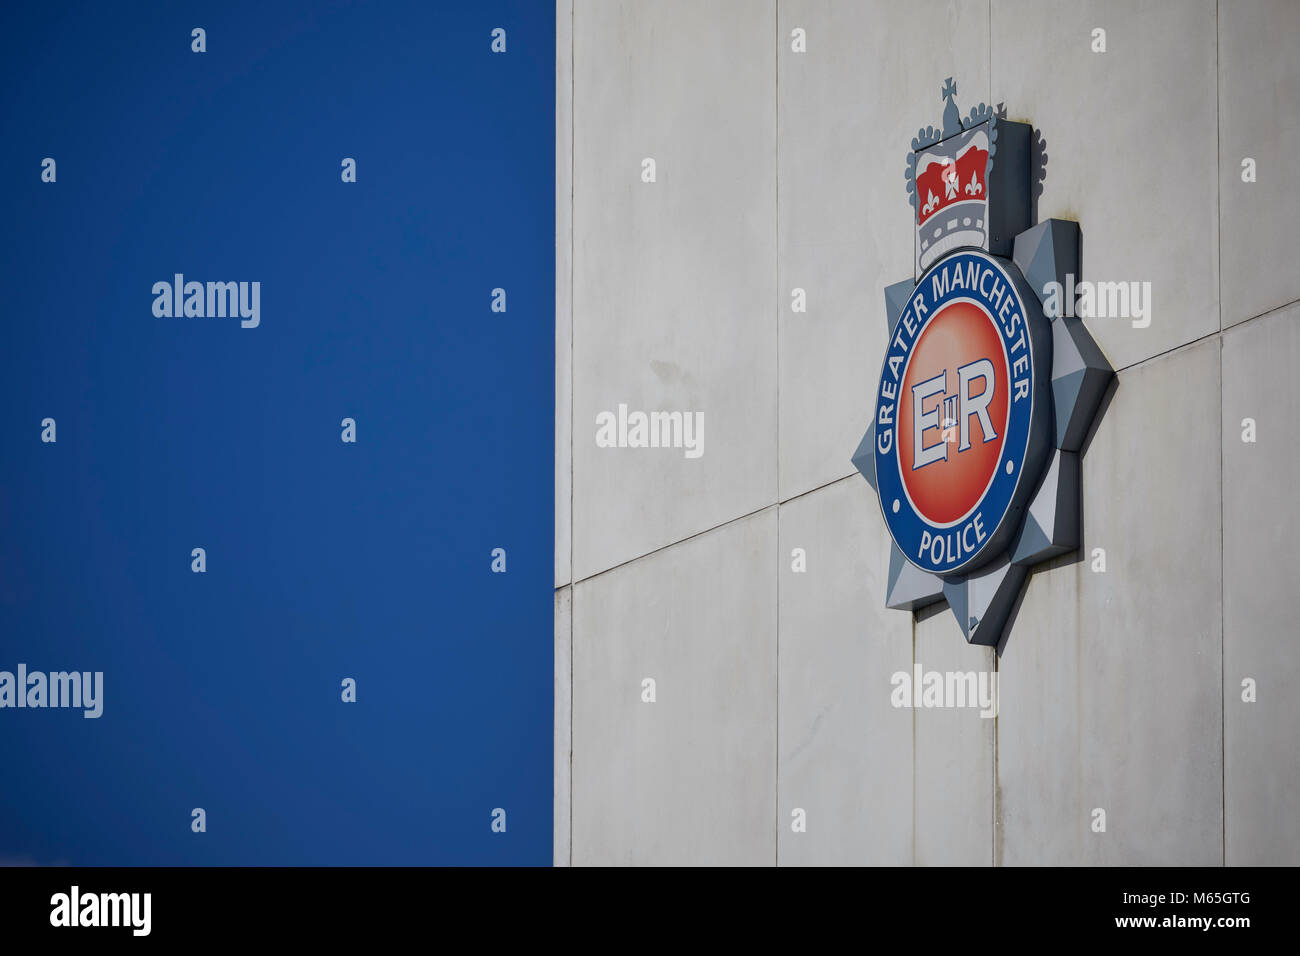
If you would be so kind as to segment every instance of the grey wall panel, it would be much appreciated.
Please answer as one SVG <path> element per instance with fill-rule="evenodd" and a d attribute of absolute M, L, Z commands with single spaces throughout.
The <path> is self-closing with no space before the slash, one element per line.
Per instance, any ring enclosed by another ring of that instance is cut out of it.
<path fill-rule="evenodd" d="M 565 587 L 555 591 L 554 717 L 553 796 L 553 861 L 555 866 L 568 866 L 570 862 L 571 836 L 570 832 L 571 810 L 572 703 L 572 589 Z"/>
<path fill-rule="evenodd" d="M 1043 134 L 1048 161 L 1037 216 L 1079 220 L 1083 232 L 1082 271 L 1085 281 L 1151 283 L 1150 326 L 1136 329 L 1128 317 L 1089 320 L 1089 330 L 1117 370 L 1218 330 L 1218 205 L 1212 185 L 1217 179 L 1216 114 L 1216 25 L 1214 0 L 1152 0 L 1146 3 L 1021 0 L 993 0 L 990 37 L 992 98 L 1007 107 L 1009 119 L 1029 121 Z M 1105 29 L 1106 53 L 1092 53 L 1092 30 Z"/>
<path fill-rule="evenodd" d="M 1300 473 L 1295 424 L 1300 417 L 1300 398 L 1295 385 L 1295 369 L 1300 366 L 1300 306 L 1293 306 L 1233 329 L 1223 336 L 1223 427 L 1224 671 L 1226 848 L 1228 864 L 1300 865 L 1300 815 L 1296 811 L 1300 782 L 1300 700 L 1294 691 L 1300 684 L 1300 644 L 1297 640 L 1300 600 L 1293 559 L 1300 539 L 1300 511 L 1296 505 L 1296 480 Z M 1243 680 L 1255 680 L 1257 700 L 1253 703 L 1243 701 Z M 1243 442 L 1243 419 L 1254 419 L 1256 442 Z"/>
<path fill-rule="evenodd" d="M 574 378 L 574 573 L 579 579 L 771 504 L 776 500 L 776 442 L 775 213 L 774 4 L 741 0 L 704 4 L 675 0 L 666 3 L 580 2 L 575 9 L 573 374 Z M 616 412 L 621 403 L 630 410 L 700 412 L 705 416 L 703 456 L 691 460 L 678 448 L 597 448 L 595 421 L 600 411 Z M 642 182 L 644 158 L 655 159 L 657 182 Z"/>
<path fill-rule="evenodd" d="M 951 74 L 958 85 L 958 102 L 967 110 L 988 97 L 988 2 L 835 2 L 792 0 L 778 5 L 777 57 L 779 288 L 773 314 L 780 315 L 780 495 L 783 500 L 854 472 L 849 459 L 873 411 L 871 393 L 887 340 L 882 288 L 912 274 L 912 213 L 903 178 L 910 143 L 920 127 L 937 124 L 942 114 L 941 83 Z M 799 287 L 807 293 L 807 313 L 792 312 L 791 291 Z M 807 52 L 792 52 L 791 33 L 805 30 Z M 899 42 L 906 37 L 924 37 L 924 43 Z"/>
<path fill-rule="evenodd" d="M 904 865 L 912 862 L 913 720 L 911 710 L 892 707 L 890 675 L 897 671 L 911 672 L 912 628 L 909 615 L 886 610 L 882 601 L 886 580 L 889 545 L 871 488 L 856 475 L 781 505 L 779 520 L 779 777 L 778 827 L 779 861 L 782 865 Z M 798 807 L 806 812 L 807 832 L 794 832 L 792 813 Z M 806 560 L 805 571 L 794 571 L 796 556 Z"/>
<path fill-rule="evenodd" d="M 996 718 L 981 718 L 978 708 L 920 708 L 914 710 L 916 750 L 915 798 L 916 865 L 939 865 L 988 866 L 993 864 L 993 803 Z M 915 628 L 915 662 L 926 672 L 996 672 L 996 654 L 991 647 L 967 644 L 955 618 L 943 603 L 921 614 Z"/>
<path fill-rule="evenodd" d="M 556 405 L 555 506 L 555 560 L 554 583 L 557 588 L 571 582 L 572 408 L 572 288 L 571 284 L 572 252 L 572 142 L 573 129 L 572 100 L 573 87 L 572 32 L 573 0 L 556 0 L 556 201 L 555 282 L 556 360 L 555 373 Z"/>
<path fill-rule="evenodd" d="M 1300 228 L 1300 192 L 1297 188 L 1300 150 L 1300 59 L 1295 52 L 1300 33 L 1300 5 L 1292 0 L 1235 0 L 1218 6 L 1219 68 L 1220 197 L 1222 224 L 1222 317 L 1224 328 L 1300 298 L 1300 269 L 1295 268 L 1295 247 Z M 1255 182 L 1242 182 L 1242 162 L 1246 157 L 1255 160 Z"/>
<path fill-rule="evenodd" d="M 573 864 L 774 864 L 775 858 L 777 677 L 776 673 L 777 515 L 771 508 L 577 584 L 574 589 Z M 642 680 L 655 679 L 657 702 L 642 702 Z"/>
<path fill-rule="evenodd" d="M 1084 543 L 1081 561 L 1063 559 L 1033 575 L 1000 662 L 1002 707 L 998 730 L 999 832 L 1003 864 L 1205 865 L 1222 862 L 1222 818 L 1220 481 L 1218 453 L 1219 343 L 1212 339 L 1121 372 L 1110 405 L 1083 458 Z M 1091 830 L 1093 808 L 1106 812 L 1106 832 Z M 1093 572 L 1093 549 L 1105 550 L 1105 572 Z"/>

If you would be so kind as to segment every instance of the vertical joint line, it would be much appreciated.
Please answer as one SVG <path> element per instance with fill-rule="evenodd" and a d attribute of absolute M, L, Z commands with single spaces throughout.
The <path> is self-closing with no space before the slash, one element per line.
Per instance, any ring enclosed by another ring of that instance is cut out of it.
<path fill-rule="evenodd" d="M 1223 409 L 1224 393 L 1223 365 L 1222 258 L 1222 207 L 1221 196 L 1223 169 L 1223 153 L 1220 118 L 1221 106 L 1219 47 L 1220 19 L 1220 4 L 1216 1 L 1215 19 L 1216 151 L 1216 217 L 1217 265 L 1216 286 L 1219 311 L 1219 341 L 1220 437 L 1219 447 L 1220 461 L 1220 656 L 1221 760 L 1221 846 L 1222 864 L 1226 867 L 1226 831 L 1227 823 L 1226 790 L 1226 615 L 1224 604 L 1225 555 L 1224 550 L 1224 518 L 1225 514 L 1224 455 Z"/>
<path fill-rule="evenodd" d="M 776 46 L 772 55 L 772 204 L 774 211 L 772 222 L 775 232 L 772 242 L 773 273 L 777 280 L 776 301 L 776 656 L 775 761 L 776 778 L 772 784 L 776 822 L 776 834 L 772 844 L 772 865 L 781 866 L 781 303 L 780 277 L 781 273 L 781 25 L 780 0 L 772 2 L 772 32 Z"/>

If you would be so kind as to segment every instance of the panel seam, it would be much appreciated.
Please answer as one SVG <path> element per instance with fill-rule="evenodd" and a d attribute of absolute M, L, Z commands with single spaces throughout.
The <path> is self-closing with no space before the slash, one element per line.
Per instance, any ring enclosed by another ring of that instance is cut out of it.
<path fill-rule="evenodd" d="M 1226 866 L 1226 829 L 1227 823 L 1226 790 L 1226 640 L 1224 522 L 1225 518 L 1224 453 L 1226 435 L 1223 430 L 1223 412 L 1224 390 L 1223 362 L 1222 227 L 1222 206 L 1223 148 L 1221 130 L 1221 78 L 1219 56 L 1220 24 L 1220 3 L 1216 0 L 1215 16 L 1216 144 L 1216 199 L 1217 265 L 1216 286 L 1219 311 L 1219 338 L 1220 440 L 1219 444 L 1220 464 L 1220 662 L 1221 756 L 1221 847 L 1222 865 Z"/>
<path fill-rule="evenodd" d="M 777 568 L 776 597 L 775 744 L 774 814 L 776 826 L 774 845 L 774 866 L 779 867 L 779 849 L 782 821 L 780 798 L 780 658 L 781 628 L 780 605 L 782 550 L 780 530 L 781 454 L 780 450 L 781 430 L 780 370 L 781 356 L 781 336 L 780 239 L 780 180 L 779 147 L 780 140 L 779 89 L 781 37 L 779 9 L 780 0 L 774 0 L 774 86 L 774 273 L 777 284 L 775 299 L 776 309 L 775 387 L 776 391 L 776 437 L 775 478 L 777 506 L 776 517 Z"/>
<path fill-rule="evenodd" d="M 574 343 L 576 329 L 575 314 L 574 256 L 575 252 L 574 234 L 576 145 L 576 0 L 572 0 L 570 7 L 570 49 L 569 53 L 570 93 L 569 109 L 570 115 L 569 148 L 569 291 L 568 297 L 570 350 L 569 377 L 570 432 L 569 436 L 570 496 L 569 525 L 570 598 L 569 671 L 569 706 L 570 710 L 568 760 L 569 792 L 569 866 L 573 868 L 574 823 L 573 819 L 574 791 L 574 720 L 576 683 L 574 677 L 574 641 L 576 602 L 574 543 L 575 422 Z"/>

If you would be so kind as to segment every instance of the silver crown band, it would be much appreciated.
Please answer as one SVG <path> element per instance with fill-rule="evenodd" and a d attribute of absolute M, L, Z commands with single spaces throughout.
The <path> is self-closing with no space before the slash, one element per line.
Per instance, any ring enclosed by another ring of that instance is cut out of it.
<path fill-rule="evenodd" d="M 981 200 L 956 203 L 937 212 L 924 223 L 916 227 L 917 256 L 918 272 L 922 272 L 938 259 L 953 249 L 965 246 L 987 248 L 986 203 Z"/>

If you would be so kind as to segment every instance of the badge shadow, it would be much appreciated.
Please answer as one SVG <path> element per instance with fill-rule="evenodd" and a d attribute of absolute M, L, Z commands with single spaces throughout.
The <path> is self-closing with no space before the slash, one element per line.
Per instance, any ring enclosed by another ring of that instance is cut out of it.
<path fill-rule="evenodd" d="M 1084 482 L 1080 480 L 1078 490 L 1079 497 L 1077 503 L 1079 546 L 1073 550 L 1037 565 L 1030 569 L 1024 584 L 1019 590 L 1008 616 L 1002 632 L 995 647 L 999 660 L 1003 656 L 1025 597 L 1034 579 L 1038 574 L 1081 563 L 1086 559 L 1086 519 L 1085 502 L 1082 494 Z M 1105 418 L 1110 405 L 1119 386 L 1119 375 L 1113 375 L 1099 404 L 1089 429 L 1079 450 L 1080 466 L 1081 471 L 1091 445 Z M 1082 236 L 1080 242 L 1080 262 L 1082 262 Z"/>

